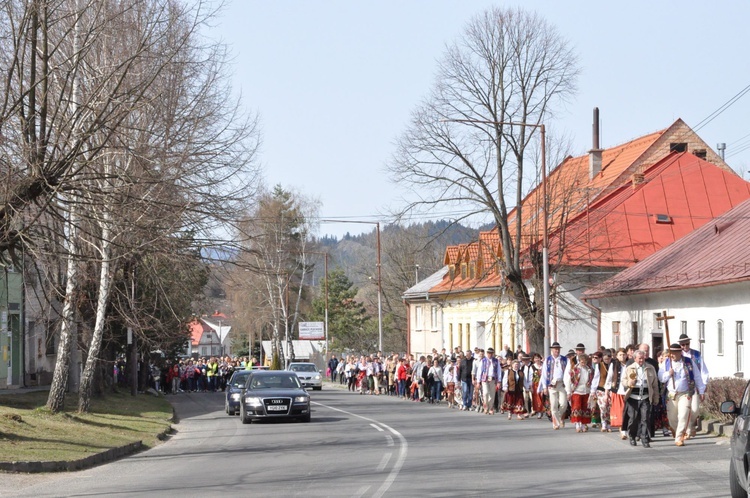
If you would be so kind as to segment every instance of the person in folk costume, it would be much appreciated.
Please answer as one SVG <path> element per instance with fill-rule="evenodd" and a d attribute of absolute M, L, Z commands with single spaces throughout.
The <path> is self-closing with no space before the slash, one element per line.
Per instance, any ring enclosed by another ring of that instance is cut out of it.
<path fill-rule="evenodd" d="M 510 370 L 506 372 L 503 378 L 503 391 L 505 392 L 503 404 L 503 409 L 508 411 L 508 419 L 510 420 L 515 413 L 519 421 L 523 419 L 525 414 L 527 413 L 524 400 L 524 391 L 531 387 L 531 379 L 525 376 L 523 371 L 520 368 L 520 362 L 517 360 L 512 360 Z"/>
<path fill-rule="evenodd" d="M 566 356 L 568 360 L 567 370 L 564 373 L 564 379 L 570 375 L 570 369 L 577 365 L 577 354 L 574 350 L 569 350 Z M 566 410 L 562 417 L 563 420 L 570 419 L 571 413 L 571 408 L 570 397 L 568 394 L 568 405 Z"/>
<path fill-rule="evenodd" d="M 573 365 L 569 365 L 568 374 L 564 380 L 566 390 L 570 399 L 571 413 L 571 422 L 576 423 L 576 432 L 588 432 L 588 426 L 591 422 L 591 411 L 589 407 L 589 398 L 593 373 L 589 365 L 588 356 L 584 354 L 580 354 L 577 358 L 577 364 Z"/>
<path fill-rule="evenodd" d="M 541 419 L 544 414 L 547 414 L 550 419 L 548 397 L 539 392 L 539 387 L 543 365 L 542 357 L 538 353 L 534 353 L 531 367 L 532 373 L 532 386 L 531 390 L 532 400 L 532 412 L 537 414 L 537 418 Z"/>
<path fill-rule="evenodd" d="M 525 412 L 524 417 L 527 418 L 531 415 L 533 416 L 536 412 L 534 410 L 532 397 L 533 381 L 533 367 L 531 361 L 531 356 L 525 353 L 521 355 L 520 362 L 521 360 L 520 369 L 524 373 L 524 378 L 528 380 L 528 387 L 524 389 L 523 393 Z"/>
<path fill-rule="evenodd" d="M 486 357 L 480 362 L 477 374 L 478 380 L 480 381 L 484 405 L 484 412 L 491 415 L 495 413 L 494 404 L 497 393 L 497 384 L 502 381 L 503 372 L 501 364 L 495 356 L 493 348 L 488 348 L 486 352 Z"/>
<path fill-rule="evenodd" d="M 599 361 L 594 362 L 593 369 L 592 391 L 591 395 L 594 399 L 599 409 L 601 424 L 601 432 L 611 432 L 610 408 L 611 406 L 610 394 L 606 389 L 607 380 L 609 372 L 613 365 L 611 353 L 605 350 L 605 353 L 597 352 L 592 356 L 599 357 Z"/>
<path fill-rule="evenodd" d="M 690 348 L 691 339 L 685 334 L 681 334 L 678 341 L 681 348 L 683 357 L 692 359 L 697 367 L 696 373 L 699 373 L 704 386 L 708 386 L 709 376 L 708 369 L 700 351 Z M 700 405 L 701 399 L 697 396 L 693 396 L 691 404 L 691 423 L 685 438 L 695 437 L 700 409 Z"/>
<path fill-rule="evenodd" d="M 694 359 L 683 356 L 681 346 L 677 343 L 670 345 L 670 357 L 660 366 L 659 377 L 666 385 L 668 391 L 667 410 L 670 426 L 674 429 L 675 445 L 683 446 L 691 421 L 692 407 L 692 398 L 696 396 L 703 400 L 705 388 L 699 369 Z"/>
<path fill-rule="evenodd" d="M 449 359 L 444 368 L 443 379 L 445 383 L 445 393 L 449 408 L 453 408 L 455 405 L 456 384 L 458 379 L 457 358 L 454 357 Z"/>
<path fill-rule="evenodd" d="M 622 382 L 626 368 L 627 354 L 625 349 L 619 348 L 608 371 L 607 379 L 605 383 L 605 392 L 610 398 L 610 423 L 611 427 L 619 427 L 621 440 L 627 439 L 627 414 L 625 410 L 625 406 L 624 395 L 627 389 Z"/>
<path fill-rule="evenodd" d="M 550 410 L 553 428 L 557 430 L 564 426 L 564 421 L 563 417 L 567 408 L 568 402 L 567 392 L 565 390 L 563 377 L 568 364 L 568 359 L 560 354 L 561 347 L 558 342 L 553 342 L 550 348 L 551 353 L 544 362 L 537 392 L 549 396 Z"/>
<path fill-rule="evenodd" d="M 629 413 L 629 421 L 628 434 L 631 446 L 637 446 L 636 437 L 640 438 L 643 447 L 650 448 L 651 431 L 649 426 L 651 418 L 652 406 L 658 404 L 659 398 L 657 374 L 653 366 L 645 361 L 647 356 L 644 350 L 636 350 L 634 354 L 634 362 L 626 367 L 625 378 L 627 390 L 624 396 L 626 400 L 626 406 Z"/>
<path fill-rule="evenodd" d="M 666 405 L 668 392 L 665 384 L 659 381 L 660 396 L 659 403 L 652 408 L 652 417 L 654 421 L 654 425 L 656 429 L 662 428 L 662 435 L 665 437 L 671 437 L 669 422 L 667 415 Z M 658 359 L 657 377 L 660 368 L 669 357 L 669 349 L 660 352 Z"/>
<path fill-rule="evenodd" d="M 602 426 L 601 412 L 598 405 L 598 400 L 596 395 L 597 385 L 592 381 L 591 388 L 589 396 L 588 405 L 591 410 L 591 428 L 598 428 Z M 598 351 L 589 355 L 590 366 L 593 376 L 598 370 L 603 357 Z"/>

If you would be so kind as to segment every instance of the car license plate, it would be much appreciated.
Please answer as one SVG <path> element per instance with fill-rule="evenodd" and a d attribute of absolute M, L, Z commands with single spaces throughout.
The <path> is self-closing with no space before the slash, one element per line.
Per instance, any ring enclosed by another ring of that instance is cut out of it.
<path fill-rule="evenodd" d="M 288 409 L 289 408 L 285 405 L 271 405 L 267 407 L 268 412 L 269 411 L 287 411 Z"/>

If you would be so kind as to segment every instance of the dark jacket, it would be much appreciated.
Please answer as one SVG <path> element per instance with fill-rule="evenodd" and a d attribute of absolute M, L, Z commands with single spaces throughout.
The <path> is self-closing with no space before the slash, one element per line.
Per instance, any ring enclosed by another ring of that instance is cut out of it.
<path fill-rule="evenodd" d="M 472 383 L 472 371 L 474 358 L 467 359 L 463 358 L 458 369 L 458 380 L 465 382 Z"/>

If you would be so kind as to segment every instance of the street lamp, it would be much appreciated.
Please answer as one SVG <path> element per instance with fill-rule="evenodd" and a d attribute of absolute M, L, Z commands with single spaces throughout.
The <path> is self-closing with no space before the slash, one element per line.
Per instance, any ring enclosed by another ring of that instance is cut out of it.
<path fill-rule="evenodd" d="M 547 188 L 546 163 L 546 148 L 545 125 L 543 124 L 481 120 L 463 119 L 445 119 L 444 121 L 463 123 L 475 123 L 479 124 L 504 125 L 539 128 L 541 137 L 542 175 L 542 191 L 543 201 L 542 205 L 543 215 L 543 265 L 544 319 L 544 354 L 546 358 L 550 353 L 550 336 L 549 323 L 550 295 L 549 272 L 548 247 L 548 211 Z"/>
<path fill-rule="evenodd" d="M 377 243 L 377 295 L 378 317 L 379 343 L 379 350 L 382 351 L 383 334 L 382 331 L 382 300 L 381 296 L 382 292 L 381 285 L 381 254 L 380 231 L 380 222 L 353 220 L 321 219 L 319 223 L 343 223 L 366 224 L 376 225 Z"/>

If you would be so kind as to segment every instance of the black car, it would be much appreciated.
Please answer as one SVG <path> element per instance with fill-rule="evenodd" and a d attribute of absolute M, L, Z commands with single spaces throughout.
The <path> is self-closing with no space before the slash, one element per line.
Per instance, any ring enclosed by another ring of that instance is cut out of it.
<path fill-rule="evenodd" d="M 720 409 L 722 413 L 736 415 L 731 440 L 731 459 L 729 473 L 731 496 L 735 498 L 748 497 L 748 487 L 750 483 L 749 472 L 750 449 L 748 436 L 750 419 L 750 382 L 746 385 L 740 407 L 736 405 L 734 401 L 727 401 L 722 403 Z"/>
<path fill-rule="evenodd" d="M 296 373 L 287 371 L 268 371 L 254 370 L 248 377 L 241 396 L 240 409 L 240 416 L 243 424 L 247 424 L 254 420 L 294 418 L 308 423 L 311 418 L 310 399 L 309 395 L 303 388 Z"/>
<path fill-rule="evenodd" d="M 252 370 L 235 370 L 227 384 L 225 400 L 225 412 L 229 415 L 236 415 L 240 410 L 240 405 L 241 393 L 245 386 L 247 378 L 251 374 Z"/>

